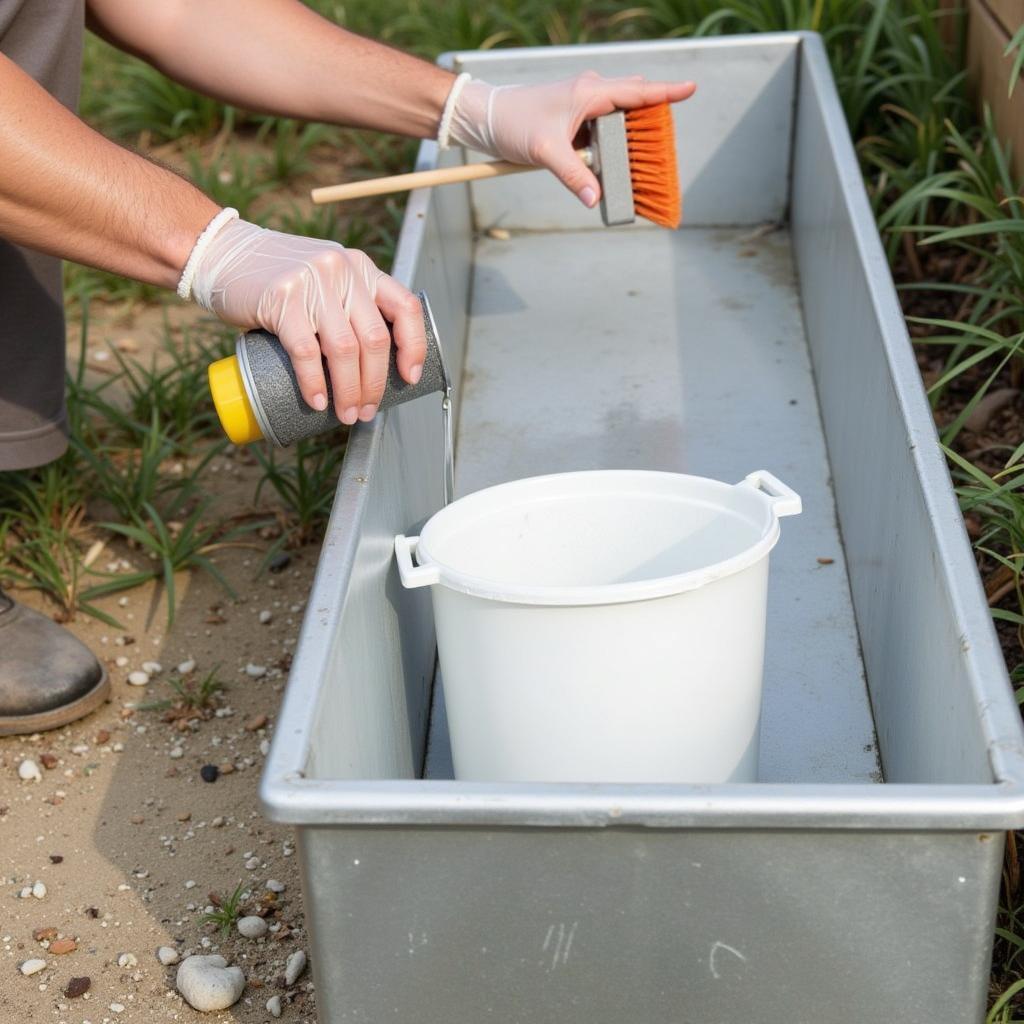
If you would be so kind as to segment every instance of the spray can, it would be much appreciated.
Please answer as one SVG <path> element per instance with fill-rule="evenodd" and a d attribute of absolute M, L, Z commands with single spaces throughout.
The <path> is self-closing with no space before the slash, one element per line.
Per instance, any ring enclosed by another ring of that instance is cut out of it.
<path fill-rule="evenodd" d="M 328 403 L 325 411 L 318 411 L 307 405 L 301 395 L 293 367 L 284 347 L 276 336 L 263 330 L 254 330 L 238 336 L 235 354 L 215 362 L 208 367 L 209 384 L 220 423 L 231 441 L 239 445 L 264 438 L 279 447 L 332 430 L 341 424 L 334 411 L 330 380 L 325 367 Z M 451 385 L 444 362 L 436 327 L 426 294 L 420 291 L 427 345 L 427 353 L 420 380 L 414 386 L 403 380 L 397 369 L 395 344 L 391 344 L 389 372 L 379 410 L 441 391 L 450 405 Z"/>

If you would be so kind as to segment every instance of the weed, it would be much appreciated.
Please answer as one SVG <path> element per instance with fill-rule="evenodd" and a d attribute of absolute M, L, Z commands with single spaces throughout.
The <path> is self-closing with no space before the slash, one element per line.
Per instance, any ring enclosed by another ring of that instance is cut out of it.
<path fill-rule="evenodd" d="M 212 711 L 226 686 L 217 676 L 219 665 L 197 681 L 176 676 L 169 678 L 168 683 L 176 695 L 175 698 L 148 703 L 142 706 L 143 711 L 166 711 L 172 708 L 183 713 L 180 717 L 193 717 L 193 713 L 199 714 Z"/>
<path fill-rule="evenodd" d="M 263 179 L 279 185 L 286 184 L 310 170 L 312 166 L 310 155 L 317 146 L 337 145 L 340 134 L 339 130 L 322 124 L 305 124 L 286 118 L 265 118 L 256 134 L 257 141 L 269 146 L 267 152 L 259 160 L 260 174 Z"/>
<path fill-rule="evenodd" d="M 298 441 L 293 456 L 283 457 L 273 449 L 254 447 L 253 452 L 264 471 L 256 490 L 257 502 L 265 487 L 269 487 L 275 492 L 286 511 L 287 530 L 281 541 L 297 545 L 308 542 L 323 528 L 329 516 L 337 480 L 344 454 L 344 446 L 335 435 L 326 440 L 320 439 Z M 277 551 L 276 547 L 267 557 L 271 557 Z"/>
<path fill-rule="evenodd" d="M 200 919 L 200 924 L 215 924 L 220 930 L 222 937 L 226 939 L 230 934 L 232 928 L 241 915 L 242 898 L 245 891 L 244 882 L 239 882 L 232 894 L 226 899 L 220 902 L 213 911 L 205 913 Z"/>
<path fill-rule="evenodd" d="M 198 187 L 222 206 L 236 208 L 243 219 L 254 219 L 253 204 L 273 186 L 273 182 L 264 180 L 261 175 L 261 160 L 255 155 L 244 156 L 236 147 L 230 147 L 227 152 L 218 152 L 205 162 L 197 152 L 191 151 L 187 154 L 191 179 Z M 261 217 L 256 217 L 256 222 L 262 222 Z"/>

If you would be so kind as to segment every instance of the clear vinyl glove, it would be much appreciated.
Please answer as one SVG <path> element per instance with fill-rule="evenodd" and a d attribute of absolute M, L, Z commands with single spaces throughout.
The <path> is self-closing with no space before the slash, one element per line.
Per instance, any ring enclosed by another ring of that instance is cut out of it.
<path fill-rule="evenodd" d="M 244 329 L 262 328 L 278 335 L 292 362 L 304 401 L 317 411 L 328 407 L 323 360 L 328 368 L 337 415 L 346 424 L 372 419 L 382 396 L 388 372 L 391 337 L 384 318 L 393 324 L 398 366 L 405 381 L 417 383 L 427 353 L 421 306 L 416 296 L 376 267 L 366 254 L 331 241 L 289 235 L 235 219 L 221 226 L 210 240 L 197 243 L 197 259 L 191 279 L 191 298 L 226 322 Z"/>
<path fill-rule="evenodd" d="M 688 99 L 697 90 L 694 82 L 649 82 L 642 76 L 606 79 L 591 70 L 571 79 L 536 85 L 494 86 L 480 80 L 468 80 L 456 97 L 448 134 L 451 140 L 469 148 L 513 162 L 547 167 L 588 207 L 593 207 L 600 198 L 600 182 L 575 152 L 575 140 L 584 122 L 619 109 L 623 110 Z"/>

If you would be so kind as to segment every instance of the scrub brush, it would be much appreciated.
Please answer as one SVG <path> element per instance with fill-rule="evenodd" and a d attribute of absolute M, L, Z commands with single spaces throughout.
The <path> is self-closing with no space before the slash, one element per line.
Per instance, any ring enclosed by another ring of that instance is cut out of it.
<path fill-rule="evenodd" d="M 676 161 L 673 121 L 669 104 L 664 103 L 627 111 L 617 111 L 591 121 L 591 145 L 576 152 L 595 171 L 602 184 L 601 210 L 604 224 L 632 224 L 637 214 L 659 225 L 675 229 L 681 221 L 681 198 Z M 415 188 L 478 180 L 543 169 L 504 161 L 494 161 L 411 173 L 318 188 L 311 191 L 312 201 L 317 204 L 411 190 Z"/>

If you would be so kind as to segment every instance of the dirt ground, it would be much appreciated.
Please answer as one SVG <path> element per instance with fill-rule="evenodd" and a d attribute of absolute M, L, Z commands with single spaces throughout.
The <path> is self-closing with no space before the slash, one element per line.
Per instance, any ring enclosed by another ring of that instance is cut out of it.
<path fill-rule="evenodd" d="M 317 558 L 316 544 L 292 553 L 289 567 L 255 578 L 263 552 L 245 548 L 220 551 L 213 558 L 239 596 L 234 600 L 206 574 L 179 576 L 180 599 L 175 626 L 168 632 L 162 593 L 153 584 L 95 602 L 125 626 L 118 630 L 81 614 L 68 627 L 101 658 L 112 680 L 112 699 L 101 710 L 67 729 L 28 737 L 0 738 L 0 1021 L 74 1024 L 208 1020 L 269 1022 L 268 997 L 281 995 L 284 1021 L 314 1021 L 312 977 L 308 968 L 290 988 L 283 981 L 285 959 L 298 949 L 308 950 L 292 830 L 267 823 L 259 810 L 257 788 Z M 183 959 L 189 953 L 219 953 L 242 968 L 248 980 L 243 996 L 230 1010 L 200 1015 L 174 991 L 175 966 L 163 966 L 156 956 L 159 946 L 173 947 Z M 188 681 L 215 670 L 226 687 L 207 716 L 184 721 L 148 705 L 175 697 L 168 680 L 188 661 L 196 662 Z M 227 938 L 200 918 L 243 883 L 242 913 L 263 915 L 271 926 L 265 937 L 246 940 L 234 928 Z M 158 332 L 119 314 L 92 322 L 90 351 L 127 334 L 139 340 L 142 357 Z M 258 470 L 237 458 L 217 457 L 214 468 L 226 494 L 252 495 Z M 162 666 L 145 686 L 129 685 L 128 675 L 152 660 Z M 37 763 L 42 781 L 23 781 L 17 769 L 26 757 Z M 40 973 L 23 976 L 20 966 L 34 957 L 46 961 Z M 199 770 L 208 764 L 220 768 L 215 782 L 204 782 Z M 50 612 L 42 599 L 18 592 L 18 600 Z M 88 991 L 76 996 L 72 978 L 89 978 Z M 111 562 L 124 553 L 107 550 L 98 561 Z M 266 888 L 269 879 L 284 884 L 280 894 Z M 39 881 L 38 895 L 22 895 Z"/>

